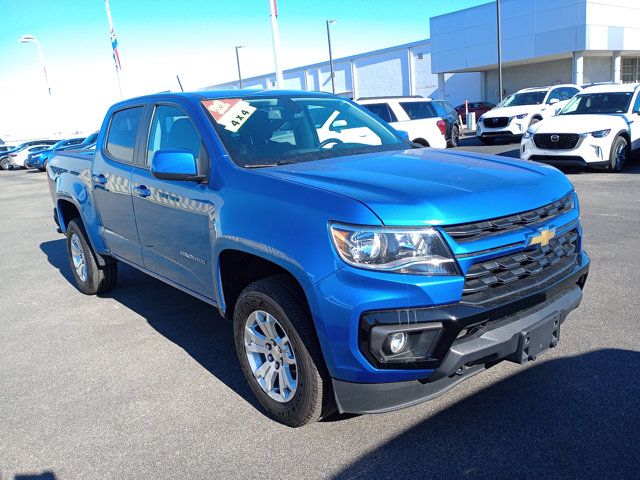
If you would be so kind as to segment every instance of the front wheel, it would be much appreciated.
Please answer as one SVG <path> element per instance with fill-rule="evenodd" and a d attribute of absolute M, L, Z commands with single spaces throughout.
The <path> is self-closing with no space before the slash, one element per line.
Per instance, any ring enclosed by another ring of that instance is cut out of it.
<path fill-rule="evenodd" d="M 69 222 L 67 230 L 67 249 L 69 261 L 77 288 L 84 294 L 89 295 L 94 295 L 105 292 L 113 288 L 117 280 L 117 264 L 114 260 L 102 267 L 98 263 L 95 255 L 88 241 L 85 229 L 82 224 L 78 220 L 74 219 Z"/>
<path fill-rule="evenodd" d="M 251 283 L 239 296 L 234 313 L 234 337 L 236 350 L 242 370 L 253 393 L 270 416 L 279 422 L 292 427 L 300 427 L 314 422 L 331 414 L 335 409 L 330 377 L 325 366 L 318 339 L 303 296 L 287 276 L 274 276 Z"/>
<path fill-rule="evenodd" d="M 610 164 L 608 170 L 612 172 L 621 172 L 624 167 L 629 151 L 629 146 L 627 141 L 623 136 L 618 136 L 614 141 L 611 148 L 610 157 Z"/>

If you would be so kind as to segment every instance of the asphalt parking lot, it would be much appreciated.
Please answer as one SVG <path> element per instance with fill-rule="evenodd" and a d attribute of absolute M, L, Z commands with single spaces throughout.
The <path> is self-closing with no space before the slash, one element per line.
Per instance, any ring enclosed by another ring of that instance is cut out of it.
<path fill-rule="evenodd" d="M 62 236 L 56 233 L 44 174 L 28 171 L 0 171 L 0 479 L 137 478 L 539 478 L 600 478 L 631 479 L 640 477 L 640 342 L 638 286 L 640 282 L 640 161 L 636 159 L 622 174 L 589 172 L 568 174 L 580 195 L 586 248 L 593 261 L 582 305 L 565 322 L 559 346 L 525 367 L 505 362 L 462 384 L 438 399 L 404 410 L 382 415 L 339 417 L 294 431 L 264 417 L 242 376 L 234 354 L 231 327 L 207 305 L 129 267 L 121 266 L 118 287 L 102 298 L 82 296 L 73 285 Z M 474 139 L 463 139 L 461 148 L 516 157 L 518 144 L 480 147 Z"/>

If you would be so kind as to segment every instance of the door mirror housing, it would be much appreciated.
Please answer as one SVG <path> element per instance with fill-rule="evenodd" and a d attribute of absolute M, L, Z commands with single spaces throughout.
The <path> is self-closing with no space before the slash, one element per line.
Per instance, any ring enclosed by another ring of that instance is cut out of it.
<path fill-rule="evenodd" d="M 330 131 L 331 130 L 336 131 L 338 132 L 347 127 L 347 122 L 348 121 L 340 119 L 342 120 L 335 120 L 331 125 Z"/>
<path fill-rule="evenodd" d="M 549 105 L 553 105 L 559 102 L 560 100 L 557 98 L 551 98 L 549 101 Z"/>
<path fill-rule="evenodd" d="M 192 181 L 201 182 L 205 180 L 204 176 L 198 175 L 196 159 L 192 151 L 175 149 L 177 150 L 159 150 L 154 153 L 151 164 L 151 172 L 154 177 L 165 180 L 186 181 Z"/>

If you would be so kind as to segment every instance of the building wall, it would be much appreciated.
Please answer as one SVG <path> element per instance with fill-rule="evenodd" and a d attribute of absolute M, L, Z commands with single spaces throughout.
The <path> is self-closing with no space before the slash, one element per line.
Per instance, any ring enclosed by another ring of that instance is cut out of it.
<path fill-rule="evenodd" d="M 544 86 L 563 83 L 571 83 L 572 79 L 572 59 L 562 59 L 539 63 L 529 64 L 506 68 L 503 69 L 503 87 L 505 95 L 509 95 L 523 88 L 539 86 Z M 493 69 L 486 72 L 485 83 L 484 99 L 495 103 L 499 100 L 498 73 L 497 69 Z"/>
<path fill-rule="evenodd" d="M 585 32 L 586 0 L 501 0 L 502 54 L 504 63 L 568 53 L 585 49 Z M 433 73 L 450 72 L 471 69 L 485 69 L 497 63 L 497 31 L 495 2 L 431 18 L 432 68 Z"/>
<path fill-rule="evenodd" d="M 358 82 L 358 96 L 362 97 L 392 95 L 409 95 L 408 64 L 408 60 L 406 50 L 387 52 L 355 59 L 354 61 L 357 72 Z"/>
<path fill-rule="evenodd" d="M 636 51 L 640 50 L 640 1 L 636 0 L 586 0 L 586 29 L 585 33 L 586 39 L 586 50 L 631 50 Z"/>

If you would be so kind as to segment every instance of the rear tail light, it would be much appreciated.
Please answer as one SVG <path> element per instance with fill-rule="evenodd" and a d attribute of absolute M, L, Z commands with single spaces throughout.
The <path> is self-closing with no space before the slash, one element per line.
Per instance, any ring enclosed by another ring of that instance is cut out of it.
<path fill-rule="evenodd" d="M 445 135 L 446 129 L 446 125 L 444 121 L 443 120 L 439 120 L 438 122 L 437 120 L 437 125 L 442 135 Z"/>

